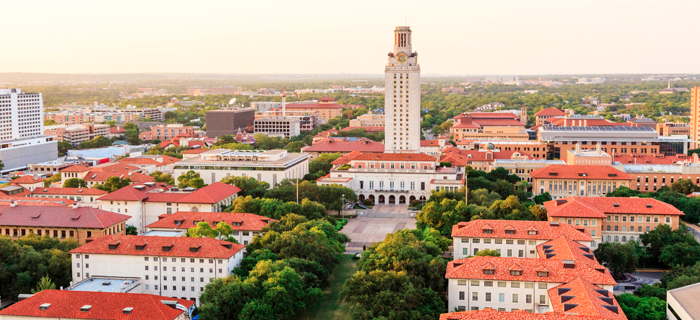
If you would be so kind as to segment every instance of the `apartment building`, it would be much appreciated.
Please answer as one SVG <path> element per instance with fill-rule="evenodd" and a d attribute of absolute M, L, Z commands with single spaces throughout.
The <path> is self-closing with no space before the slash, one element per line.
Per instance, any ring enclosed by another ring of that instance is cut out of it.
<path fill-rule="evenodd" d="M 41 186 L 32 190 L 30 197 L 41 198 L 50 198 L 67 199 L 75 201 L 79 206 L 96 207 L 98 206 L 96 199 L 108 193 L 105 191 L 94 188 L 54 188 Z"/>
<path fill-rule="evenodd" d="M 169 214 L 180 211 L 203 212 L 219 212 L 226 206 L 230 205 L 237 196 L 241 189 L 231 185 L 215 182 L 199 189 L 187 188 L 183 189 L 170 186 L 165 183 L 155 182 L 148 182 L 141 184 L 127 186 L 97 199 L 101 209 L 124 214 L 131 216 L 127 224 L 135 226 L 139 232 L 145 232 L 145 226 L 158 220 L 161 214 Z"/>
<path fill-rule="evenodd" d="M 40 236 L 45 236 L 62 240 L 72 238 L 82 244 L 90 237 L 100 237 L 105 235 L 124 234 L 126 227 L 125 223 L 129 216 L 88 207 L 80 207 L 76 204 L 66 205 L 59 202 L 49 202 L 26 199 L 13 200 L 9 203 L 3 202 L 0 206 L 0 234 L 15 239 L 33 233 Z"/>
<path fill-rule="evenodd" d="M 349 120 L 349 126 L 354 127 L 381 127 L 385 126 L 385 116 L 382 114 L 375 114 L 370 111 L 366 114 L 360 115 L 355 119 Z"/>
<path fill-rule="evenodd" d="M 548 144 L 536 141 L 521 141 L 499 140 L 480 140 L 467 139 L 456 142 L 457 148 L 464 150 L 478 150 L 484 148 L 490 144 L 494 146 L 497 149 L 505 151 L 521 151 L 526 153 L 537 159 L 547 159 L 547 145 Z"/>
<path fill-rule="evenodd" d="M 272 109 L 277 108 L 282 108 L 284 103 L 280 102 L 258 101 L 252 101 L 251 103 L 251 107 L 255 109 L 258 112 L 266 112 Z"/>
<path fill-rule="evenodd" d="M 595 249 L 596 243 L 605 242 L 625 242 L 638 239 L 642 233 L 654 230 L 661 224 L 669 225 L 673 230 L 678 229 L 680 218 L 684 213 L 671 205 L 652 198 L 591 197 L 579 197 L 574 196 L 550 201 L 544 203 L 550 221 L 569 224 L 591 236 L 594 241 L 591 247 Z"/>
<path fill-rule="evenodd" d="M 246 246 L 210 238 L 159 237 L 124 235 L 111 235 L 94 239 L 79 247 L 70 251 L 72 258 L 72 282 L 78 282 L 96 275 L 116 277 L 136 277 L 141 279 L 144 293 L 176 297 L 194 301 L 199 305 L 199 297 L 208 283 L 214 279 L 228 276 L 234 268 L 240 265 Z"/>
<path fill-rule="evenodd" d="M 164 125 L 151 127 L 151 139 L 157 139 L 163 141 L 169 140 L 181 135 L 184 135 L 190 137 L 195 137 L 194 127 L 189 126 L 185 126 L 181 124 L 166 124 Z"/>
<path fill-rule="evenodd" d="M 59 290 L 48 289 L 32 294 L 18 302 L 0 311 L 0 320 L 35 319 L 55 320 L 70 319 L 89 319 L 102 320 L 132 318 L 137 319 L 164 320 L 186 320 L 191 319 L 191 314 L 194 310 L 195 305 L 193 301 L 149 294 Z"/>
<path fill-rule="evenodd" d="M 110 126 L 105 124 L 101 124 L 83 123 L 85 124 L 61 125 L 62 124 L 46 126 L 43 133 L 48 136 L 54 136 L 56 141 L 65 141 L 75 145 L 81 142 L 91 140 L 99 136 L 103 136 L 107 137 L 110 136 Z"/>
<path fill-rule="evenodd" d="M 205 183 L 210 184 L 221 180 L 226 177 L 233 176 L 253 177 L 260 181 L 268 182 L 273 187 L 285 179 L 302 179 L 308 172 L 309 155 L 302 153 L 289 153 L 285 150 L 269 150 L 265 151 L 253 150 L 243 150 L 213 149 L 199 154 L 195 157 L 179 161 L 174 169 L 174 176 L 180 176 L 188 171 L 193 170 L 198 173 Z"/>
<path fill-rule="evenodd" d="M 287 111 L 317 112 L 321 122 L 324 123 L 333 118 L 337 117 L 342 116 L 342 110 L 344 106 L 336 104 L 334 99 L 328 97 L 320 98 L 318 103 L 288 103 L 285 107 Z"/>
<path fill-rule="evenodd" d="M 555 199 L 572 196 L 591 197 L 603 197 L 608 193 L 614 191 L 623 186 L 629 187 L 632 185 L 633 177 L 622 171 L 611 166 L 597 165 L 549 165 L 549 166 L 529 172 L 532 180 L 533 194 L 538 195 L 547 192 Z"/>
<path fill-rule="evenodd" d="M 639 162 L 636 164 L 615 164 L 615 168 L 623 171 L 632 177 L 632 183 L 629 185 L 630 189 L 637 190 L 643 192 L 653 192 L 664 186 L 670 187 L 675 181 L 682 179 L 690 180 L 694 184 L 700 186 L 700 165 L 681 162 L 681 165 L 677 164 L 644 164 Z"/>
<path fill-rule="evenodd" d="M 557 222 L 537 221 L 484 220 L 476 220 L 467 222 L 461 222 L 453 226 L 452 233 L 454 253 L 454 259 L 462 259 L 474 255 L 480 250 L 488 249 L 498 251 L 501 257 L 538 258 L 537 246 L 563 236 L 589 248 L 593 240 L 590 235 L 580 231 L 569 224 Z"/>
<path fill-rule="evenodd" d="M 295 117 L 265 117 L 265 118 L 254 119 L 254 134 L 262 133 L 268 136 L 277 137 L 289 138 L 297 136 L 301 133 L 301 120 Z"/>
<path fill-rule="evenodd" d="M 217 224 L 224 222 L 231 226 L 233 232 L 232 236 L 241 244 L 246 245 L 250 243 L 254 237 L 262 234 L 262 229 L 271 223 L 280 221 L 271 218 L 248 213 L 201 212 L 195 212 L 179 211 L 172 214 L 164 214 L 159 216 L 158 220 L 146 226 L 147 231 L 182 231 L 186 232 L 188 229 L 193 228 L 200 222 L 207 222 L 212 228 L 216 228 Z"/>

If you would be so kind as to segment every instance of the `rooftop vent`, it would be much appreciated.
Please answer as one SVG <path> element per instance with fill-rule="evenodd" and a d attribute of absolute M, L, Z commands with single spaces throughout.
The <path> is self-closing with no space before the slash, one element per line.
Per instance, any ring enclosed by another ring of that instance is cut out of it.
<path fill-rule="evenodd" d="M 608 177 L 617 177 L 617 174 L 615 173 L 610 173 L 609 172 Z"/>
<path fill-rule="evenodd" d="M 40 310 L 47 310 L 50 306 L 52 304 L 48 303 L 43 303 L 45 304 L 42 304 L 39 306 Z"/>
<path fill-rule="evenodd" d="M 586 247 L 580 247 L 578 248 L 588 253 L 590 253 L 590 248 Z"/>
<path fill-rule="evenodd" d="M 552 245 L 543 245 L 543 249 L 548 249 L 552 248 Z"/>
<path fill-rule="evenodd" d="M 578 175 L 583 177 L 587 176 L 587 173 L 579 173 Z"/>
<path fill-rule="evenodd" d="M 90 311 L 92 306 L 90 305 L 85 305 L 80 308 L 81 312 L 86 312 Z"/>
<path fill-rule="evenodd" d="M 177 308 L 177 301 L 169 300 L 161 300 L 162 303 L 172 308 Z"/>
<path fill-rule="evenodd" d="M 653 206 L 650 204 L 646 204 L 646 206 L 645 204 L 646 208 L 650 208 Z"/>
<path fill-rule="evenodd" d="M 565 293 L 570 291 L 572 289 L 570 288 L 558 288 L 557 294 L 559 295 L 563 295 Z"/>
<path fill-rule="evenodd" d="M 563 268 L 575 268 L 575 261 L 573 260 L 563 260 Z"/>
<path fill-rule="evenodd" d="M 562 295 L 561 298 L 561 303 L 567 302 L 568 301 L 574 298 L 575 298 L 575 296 L 567 295 Z"/>
<path fill-rule="evenodd" d="M 138 186 L 134 186 L 134 189 L 141 191 L 145 190 L 145 186 L 141 185 L 136 185 Z"/>
<path fill-rule="evenodd" d="M 619 203 L 613 203 L 613 207 L 617 207 L 615 208 L 619 207 Z"/>
<path fill-rule="evenodd" d="M 232 244 L 222 243 L 221 245 L 228 249 L 232 249 Z"/>
<path fill-rule="evenodd" d="M 609 292 L 608 290 L 600 289 L 596 289 L 595 291 L 600 294 L 606 297 L 609 297 Z"/>
<path fill-rule="evenodd" d="M 133 307 L 128 307 L 126 308 L 125 308 L 122 310 L 123 314 L 131 314 L 133 310 Z"/>
<path fill-rule="evenodd" d="M 550 222 L 550 227 L 557 227 L 559 226 L 559 222 L 551 221 Z"/>
<path fill-rule="evenodd" d="M 116 250 L 118 247 L 120 243 L 120 240 L 119 242 L 108 244 L 108 248 L 111 250 Z"/>
<path fill-rule="evenodd" d="M 170 249 L 172 249 L 174 245 L 172 244 L 168 246 L 162 246 L 163 253 L 164 252 L 168 252 L 172 250 Z"/>
<path fill-rule="evenodd" d="M 618 307 L 614 305 L 604 305 L 602 306 L 609 310 L 617 314 L 618 312 Z"/>
<path fill-rule="evenodd" d="M 564 304 L 564 310 L 565 312 L 570 310 L 578 306 L 578 304 Z"/>
<path fill-rule="evenodd" d="M 557 255 L 555 254 L 551 253 L 547 253 L 549 254 L 546 254 L 546 259 L 549 259 Z"/>
<path fill-rule="evenodd" d="M 102 284 L 104 286 L 109 286 L 111 283 L 111 281 L 103 281 Z"/>
<path fill-rule="evenodd" d="M 549 176 L 556 176 L 559 174 L 556 172 L 551 172 L 550 171 Z"/>
<path fill-rule="evenodd" d="M 201 247 L 201 245 L 199 245 L 195 247 L 190 247 L 190 252 L 198 252 L 198 251 Z"/>
<path fill-rule="evenodd" d="M 147 244 L 142 244 L 144 245 L 135 245 L 135 249 L 138 251 L 143 251 L 146 245 Z"/>
<path fill-rule="evenodd" d="M 149 187 L 153 187 L 155 186 L 155 182 L 145 182 L 144 185 Z"/>
<path fill-rule="evenodd" d="M 613 298 L 611 297 L 598 297 L 599 299 L 603 301 L 609 305 L 613 305 Z"/>

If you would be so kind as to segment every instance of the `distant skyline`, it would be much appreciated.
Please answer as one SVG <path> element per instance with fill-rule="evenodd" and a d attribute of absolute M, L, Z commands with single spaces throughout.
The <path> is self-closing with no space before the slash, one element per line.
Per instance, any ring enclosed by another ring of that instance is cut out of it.
<path fill-rule="evenodd" d="M 700 41 L 694 41 L 696 13 L 700 11 L 700 1 L 593 0 L 584 2 L 511 0 L 469 1 L 367 1 L 342 2 L 309 0 L 295 1 L 137 1 L 41 0 L 4 2 L 0 29 L 4 30 L 0 55 L 0 72 L 75 73 L 149 73 L 346 74 L 381 74 L 393 44 L 393 29 L 399 25 L 409 25 L 413 31 L 413 42 L 423 74 L 444 75 L 492 74 L 513 75 L 556 74 L 700 73 Z"/>

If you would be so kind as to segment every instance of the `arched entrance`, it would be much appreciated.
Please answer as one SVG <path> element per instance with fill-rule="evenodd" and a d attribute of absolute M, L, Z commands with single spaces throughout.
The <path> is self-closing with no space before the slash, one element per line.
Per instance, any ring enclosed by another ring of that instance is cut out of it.
<path fill-rule="evenodd" d="M 426 197 L 425 196 L 421 196 L 419 200 L 421 201 L 425 201 L 426 199 Z"/>
<path fill-rule="evenodd" d="M 378 199 L 378 203 L 380 204 L 384 204 L 385 203 L 385 199 L 384 195 L 379 195 Z"/>
<path fill-rule="evenodd" d="M 371 202 L 372 200 L 372 204 L 373 204 L 377 203 L 375 201 L 375 196 L 373 195 L 369 195 L 368 197 Z"/>
<path fill-rule="evenodd" d="M 389 198 L 389 204 L 395 204 L 395 197 L 394 195 L 390 195 Z"/>
<path fill-rule="evenodd" d="M 414 201 L 415 200 L 416 200 L 415 196 L 410 196 L 409 199 L 409 203 Z"/>
<path fill-rule="evenodd" d="M 406 197 L 403 195 L 402 194 L 399 198 L 399 204 L 405 204 L 406 202 Z"/>
<path fill-rule="evenodd" d="M 361 194 L 361 195 L 358 196 L 358 200 L 361 202 L 365 200 L 365 196 Z"/>

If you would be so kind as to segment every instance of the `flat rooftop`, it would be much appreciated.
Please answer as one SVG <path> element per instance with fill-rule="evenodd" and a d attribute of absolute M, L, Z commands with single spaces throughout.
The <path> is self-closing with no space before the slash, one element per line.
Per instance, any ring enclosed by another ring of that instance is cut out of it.
<path fill-rule="evenodd" d="M 700 319 L 700 304 L 698 304 L 698 296 L 700 296 L 700 283 L 695 284 L 671 290 L 667 292 L 667 296 L 672 296 L 685 310 L 693 319 Z"/>
<path fill-rule="evenodd" d="M 199 154 L 199 157 L 179 161 L 174 169 L 194 169 L 189 166 L 201 166 L 208 165 L 221 166 L 244 167 L 275 168 L 292 166 L 302 161 L 307 160 L 310 156 L 304 153 L 289 153 L 285 150 L 270 150 L 266 151 L 252 150 L 240 150 L 216 149 Z"/>
<path fill-rule="evenodd" d="M 101 292 L 128 292 L 136 286 L 140 285 L 140 278 L 114 277 L 101 277 L 92 277 L 79 282 L 65 290 L 78 291 Z"/>

